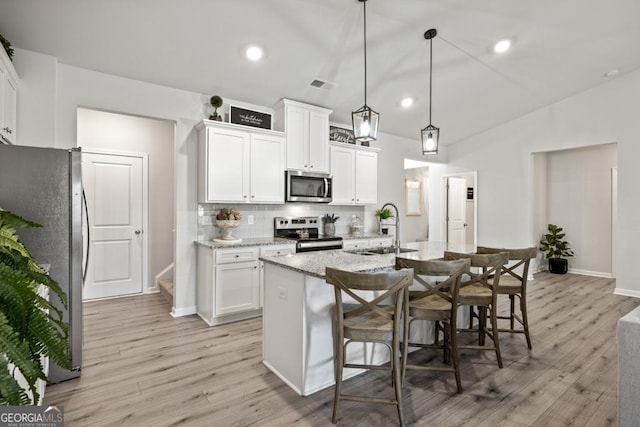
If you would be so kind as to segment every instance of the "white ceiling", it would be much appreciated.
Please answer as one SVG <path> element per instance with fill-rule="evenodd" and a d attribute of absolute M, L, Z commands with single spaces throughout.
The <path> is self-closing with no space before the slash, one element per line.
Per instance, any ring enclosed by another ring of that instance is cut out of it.
<path fill-rule="evenodd" d="M 0 32 L 16 47 L 56 56 L 61 63 L 205 94 L 212 94 L 270 107 L 283 97 L 333 108 L 332 122 L 350 123 L 350 112 L 364 104 L 362 2 L 351 0 L 0 0 Z M 606 81 L 604 74 L 612 68 L 620 69 L 619 77 L 640 67 L 640 1 L 634 0 L 371 0 L 367 2 L 368 105 L 380 112 L 380 131 L 418 140 L 420 128 L 428 124 L 428 42 L 422 36 L 427 29 L 436 28 L 439 33 L 433 44 L 433 124 L 441 128 L 441 143 L 450 144 Z M 253 64 L 243 58 L 242 49 L 252 42 L 266 47 L 266 58 Z M 506 36 L 516 41 L 507 55 L 493 54 L 491 44 Z M 316 78 L 336 83 L 337 87 L 329 92 L 308 86 Z M 418 98 L 412 109 L 406 110 L 398 104 L 404 95 Z"/>

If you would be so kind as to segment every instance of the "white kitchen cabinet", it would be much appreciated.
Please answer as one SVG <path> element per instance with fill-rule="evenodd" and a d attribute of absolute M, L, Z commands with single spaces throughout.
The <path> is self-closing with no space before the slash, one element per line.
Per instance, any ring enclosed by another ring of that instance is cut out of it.
<path fill-rule="evenodd" d="M 14 67 L 3 48 L 0 45 L 0 139 L 13 144 L 17 144 L 17 99 L 18 77 Z"/>
<path fill-rule="evenodd" d="M 226 323 L 262 315 L 263 297 L 263 263 L 259 260 L 259 256 L 282 256 L 295 253 L 295 244 L 270 245 L 266 246 L 250 246 L 230 248 L 214 248 L 210 246 L 198 244 L 197 249 L 197 284 L 196 288 L 197 308 L 198 315 L 210 326 Z"/>
<path fill-rule="evenodd" d="M 215 311 L 217 316 L 225 315 L 252 310 L 260 309 L 259 266 L 258 260 L 244 262 L 239 262 L 217 265 L 216 270 Z"/>
<path fill-rule="evenodd" d="M 330 168 L 329 149 L 329 117 L 331 110 L 286 99 L 282 99 L 276 106 L 276 118 L 275 125 L 277 129 L 286 132 L 286 165 L 287 169 L 329 173 Z"/>
<path fill-rule="evenodd" d="M 284 204 L 284 135 L 280 132 L 247 128 L 243 126 L 205 120 L 197 126 L 199 135 L 198 170 L 199 177 L 198 198 L 200 203 L 230 202 L 235 203 L 261 203 Z"/>
<path fill-rule="evenodd" d="M 343 250 L 354 250 L 370 248 L 379 247 L 388 247 L 393 245 L 393 237 L 379 237 L 381 238 L 361 239 L 343 239 Z"/>
<path fill-rule="evenodd" d="M 340 205 L 352 205 L 377 204 L 377 149 L 353 148 L 336 144 L 331 146 L 330 150 L 331 156 L 331 173 L 333 177 L 333 200 L 331 204 Z"/>

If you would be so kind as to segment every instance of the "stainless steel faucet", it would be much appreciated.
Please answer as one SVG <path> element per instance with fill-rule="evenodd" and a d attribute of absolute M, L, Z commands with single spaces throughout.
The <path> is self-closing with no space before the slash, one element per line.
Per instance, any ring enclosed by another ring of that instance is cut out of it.
<path fill-rule="evenodd" d="M 385 207 L 390 206 L 394 208 L 395 212 L 395 243 L 394 245 L 396 254 L 400 254 L 400 240 L 399 219 L 399 211 L 397 207 L 392 203 L 386 203 L 382 206 L 381 210 L 385 210 Z"/>

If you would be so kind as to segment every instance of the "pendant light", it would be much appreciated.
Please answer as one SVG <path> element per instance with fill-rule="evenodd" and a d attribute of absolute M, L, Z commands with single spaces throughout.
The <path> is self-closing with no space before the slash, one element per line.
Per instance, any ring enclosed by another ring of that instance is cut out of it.
<path fill-rule="evenodd" d="M 352 121 L 355 140 L 366 145 L 371 141 L 375 141 L 377 137 L 379 114 L 370 108 L 367 104 L 367 67 L 366 44 L 366 0 L 357 0 L 364 4 L 364 105 L 360 108 L 352 113 Z"/>
<path fill-rule="evenodd" d="M 421 130 L 422 148 L 423 154 L 437 154 L 438 148 L 439 128 L 432 125 L 431 121 L 432 99 L 432 40 L 437 34 L 437 29 L 430 29 L 424 33 L 424 38 L 430 41 L 429 77 L 429 124 Z"/>

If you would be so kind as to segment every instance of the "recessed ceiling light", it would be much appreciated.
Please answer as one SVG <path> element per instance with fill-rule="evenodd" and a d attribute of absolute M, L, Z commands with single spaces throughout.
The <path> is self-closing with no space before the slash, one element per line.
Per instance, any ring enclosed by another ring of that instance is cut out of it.
<path fill-rule="evenodd" d="M 400 103 L 403 108 L 408 108 L 412 106 L 414 102 L 414 98 L 410 97 L 406 97 L 402 99 Z"/>
<path fill-rule="evenodd" d="M 260 60 L 263 56 L 264 52 L 263 48 L 257 45 L 252 45 L 247 47 L 245 51 L 245 55 L 248 59 L 252 61 L 256 61 Z"/>
<path fill-rule="evenodd" d="M 608 77 L 613 77 L 619 74 L 620 70 L 618 68 L 614 68 L 605 73 L 605 77 L 610 78 Z"/>
<path fill-rule="evenodd" d="M 508 39 L 498 41 L 494 46 L 493 49 L 495 53 L 503 53 L 507 52 L 510 48 L 512 44 L 512 41 Z"/>

